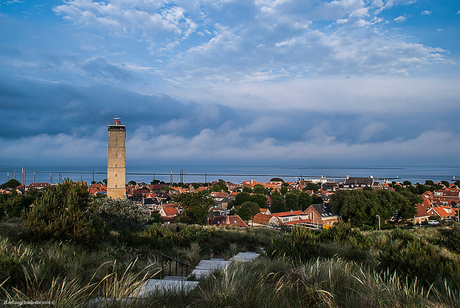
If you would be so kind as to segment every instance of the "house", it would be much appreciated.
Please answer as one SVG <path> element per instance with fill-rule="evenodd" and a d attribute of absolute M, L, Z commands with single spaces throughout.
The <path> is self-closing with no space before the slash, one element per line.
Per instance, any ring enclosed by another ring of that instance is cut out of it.
<path fill-rule="evenodd" d="M 323 204 L 313 204 L 304 211 L 305 214 L 312 223 L 316 223 L 318 225 L 322 225 L 323 227 L 328 226 L 333 226 L 334 223 L 337 223 L 340 218 L 337 214 L 333 213 L 332 209 L 328 202 Z"/>
<path fill-rule="evenodd" d="M 212 225 L 219 226 L 234 226 L 242 228 L 246 228 L 247 226 L 245 222 L 237 215 L 230 215 L 226 216 L 217 216 L 213 218 L 210 224 Z"/>
<path fill-rule="evenodd" d="M 279 218 L 273 215 L 269 214 L 267 214 L 257 213 L 254 217 L 252 221 L 252 225 L 255 226 L 280 226 L 282 223 Z"/>
<path fill-rule="evenodd" d="M 430 215 L 427 211 L 426 204 L 422 203 L 421 203 L 417 205 L 417 211 L 414 216 L 414 222 L 420 224 L 421 224 L 425 221 L 428 221 L 430 217 Z M 424 200 L 427 201 L 429 200 Z"/>
<path fill-rule="evenodd" d="M 355 177 L 349 177 L 347 174 L 347 177 L 344 182 L 344 183 L 340 185 L 341 190 L 342 189 L 355 189 L 367 187 L 373 187 L 374 185 L 374 179 L 371 175 L 369 178 Z"/>
<path fill-rule="evenodd" d="M 442 219 L 441 220 L 451 219 L 455 219 L 456 218 L 458 209 L 452 208 L 449 206 L 440 206 L 436 207 L 433 207 L 431 208 L 427 211 L 430 216 L 438 216 Z"/>
<path fill-rule="evenodd" d="M 51 185 L 48 183 L 30 183 L 26 188 L 26 190 L 33 188 L 38 189 L 39 189 L 39 190 L 49 186 Z"/>
<path fill-rule="evenodd" d="M 433 193 L 432 200 L 434 204 L 439 205 L 454 205 L 460 202 L 460 197 L 459 190 L 456 188 L 442 188 L 444 189 L 434 191 Z"/>
<path fill-rule="evenodd" d="M 276 217 L 280 220 L 283 225 L 291 225 L 299 223 L 303 223 L 307 221 L 309 217 L 300 210 L 295 211 L 291 210 L 291 211 L 275 213 L 271 214 Z"/>

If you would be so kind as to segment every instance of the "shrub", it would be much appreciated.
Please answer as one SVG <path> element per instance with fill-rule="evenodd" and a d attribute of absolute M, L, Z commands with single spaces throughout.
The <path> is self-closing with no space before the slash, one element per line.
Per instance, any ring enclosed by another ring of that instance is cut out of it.
<path fill-rule="evenodd" d="M 78 243 L 91 244 L 96 242 L 101 238 L 103 225 L 101 221 L 93 216 L 90 202 L 90 198 L 85 185 L 75 184 L 71 182 L 65 182 L 64 184 L 48 187 L 37 200 L 33 208 L 28 212 L 24 212 L 24 220 L 26 224 L 35 235 L 40 239 L 72 240 Z"/>
<path fill-rule="evenodd" d="M 102 219 L 108 226 L 112 230 L 126 230 L 138 231 L 144 229 L 145 225 L 148 219 L 148 210 L 146 206 L 140 206 L 129 200 L 125 199 L 117 199 L 115 200 L 106 198 L 98 200 L 98 207 L 95 214 Z"/>

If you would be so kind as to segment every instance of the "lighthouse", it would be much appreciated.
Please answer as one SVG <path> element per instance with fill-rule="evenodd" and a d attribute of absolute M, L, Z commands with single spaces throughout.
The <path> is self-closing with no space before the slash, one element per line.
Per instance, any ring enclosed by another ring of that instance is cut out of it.
<path fill-rule="evenodd" d="M 114 199 L 126 199 L 126 149 L 125 145 L 126 133 L 126 125 L 121 123 L 119 118 L 114 118 L 113 124 L 108 124 L 108 157 L 107 180 L 107 197 Z"/>

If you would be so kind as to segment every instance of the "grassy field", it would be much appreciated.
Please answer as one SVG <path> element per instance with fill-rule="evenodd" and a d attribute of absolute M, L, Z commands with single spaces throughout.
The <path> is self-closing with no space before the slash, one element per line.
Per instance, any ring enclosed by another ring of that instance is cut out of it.
<path fill-rule="evenodd" d="M 255 261 L 247 264 L 235 264 L 200 280 L 199 287 L 187 294 L 180 292 L 157 293 L 136 301 L 111 301 L 103 303 L 105 307 L 400 307 L 458 307 L 460 274 L 459 265 L 460 233 L 457 227 L 417 228 L 409 230 L 365 231 L 354 230 L 343 224 L 318 234 L 302 229 L 285 232 L 262 229 L 226 229 L 193 225 L 152 225 L 143 231 L 133 232 L 113 232 L 103 241 L 86 245 L 52 239 L 37 241 L 20 219 L 0 222 L 0 305 L 8 302 L 35 301 L 53 303 L 53 307 L 83 307 L 98 306 L 94 298 L 122 299 L 133 293 L 144 281 L 161 275 L 160 253 L 165 253 L 195 266 L 202 259 L 208 259 L 209 244 L 227 258 L 240 251 L 257 249 L 267 253 Z"/>

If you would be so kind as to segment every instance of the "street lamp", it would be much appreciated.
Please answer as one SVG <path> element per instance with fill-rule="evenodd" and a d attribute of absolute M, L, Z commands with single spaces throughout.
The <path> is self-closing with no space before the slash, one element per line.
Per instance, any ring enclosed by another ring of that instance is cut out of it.
<path fill-rule="evenodd" d="M 379 223 L 379 232 L 380 230 L 380 216 L 378 215 L 375 216 L 378 217 Z"/>

